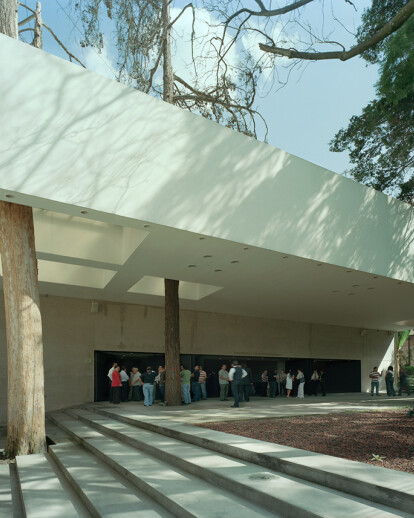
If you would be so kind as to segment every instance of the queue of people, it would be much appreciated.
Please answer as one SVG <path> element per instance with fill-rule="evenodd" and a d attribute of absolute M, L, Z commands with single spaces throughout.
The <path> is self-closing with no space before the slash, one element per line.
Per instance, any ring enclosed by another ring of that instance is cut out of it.
<path fill-rule="evenodd" d="M 180 371 L 183 403 L 188 404 L 202 400 L 206 400 L 207 396 L 214 397 L 219 396 L 220 401 L 229 401 L 229 386 L 234 399 L 234 407 L 238 407 L 241 401 L 249 402 L 251 396 L 256 395 L 272 398 L 283 397 L 303 399 L 305 394 L 305 376 L 302 369 L 277 371 L 272 369 L 262 371 L 259 383 L 254 383 L 252 371 L 246 364 L 233 360 L 230 370 L 226 364 L 222 364 L 217 376 L 213 371 L 207 374 L 202 365 L 195 365 L 192 371 L 182 364 Z M 156 399 L 165 407 L 165 367 L 161 364 L 155 372 L 151 366 L 147 367 L 142 374 L 137 367 L 132 367 L 131 372 L 127 374 L 127 368 L 114 363 L 107 374 L 110 386 L 109 402 L 116 404 L 122 402 L 133 401 L 137 402 L 144 398 L 144 406 L 151 406 Z M 316 396 L 320 387 L 323 397 L 326 395 L 324 370 L 315 370 L 311 376 L 309 393 Z"/>

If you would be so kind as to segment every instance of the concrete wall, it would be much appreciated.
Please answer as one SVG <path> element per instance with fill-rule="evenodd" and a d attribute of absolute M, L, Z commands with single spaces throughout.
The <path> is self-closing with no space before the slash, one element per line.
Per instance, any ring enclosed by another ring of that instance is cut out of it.
<path fill-rule="evenodd" d="M 150 352 L 163 352 L 164 330 L 164 312 L 162 308 L 102 302 L 98 313 L 91 314 L 91 300 L 46 296 L 41 296 L 41 307 L 43 319 L 46 406 L 48 411 L 72 405 L 93 401 L 94 387 L 94 350 Z M 183 354 L 218 354 L 316 358 L 353 359 L 361 360 L 362 380 L 362 390 L 366 391 L 369 386 L 368 374 L 372 367 L 389 361 L 387 355 L 393 336 L 383 331 L 370 331 L 362 337 L 359 329 L 266 319 L 250 318 L 223 314 L 181 311 L 181 341 Z M 6 402 L 7 382 L 5 329 L 3 301 L 1 296 L 0 309 L 0 355 L 2 367 L 0 374 L 0 423 L 6 420 Z"/>

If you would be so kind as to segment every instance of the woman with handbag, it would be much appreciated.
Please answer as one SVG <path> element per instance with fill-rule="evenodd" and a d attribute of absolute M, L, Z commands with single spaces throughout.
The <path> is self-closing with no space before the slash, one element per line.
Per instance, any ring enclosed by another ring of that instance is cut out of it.
<path fill-rule="evenodd" d="M 299 381 L 298 389 L 298 393 L 297 398 L 301 398 L 300 399 L 304 398 L 304 392 L 305 378 L 302 370 L 298 368 L 297 380 Z"/>

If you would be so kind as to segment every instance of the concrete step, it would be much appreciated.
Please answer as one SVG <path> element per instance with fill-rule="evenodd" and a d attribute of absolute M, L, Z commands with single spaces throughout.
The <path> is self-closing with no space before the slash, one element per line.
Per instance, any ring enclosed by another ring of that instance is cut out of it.
<path fill-rule="evenodd" d="M 13 516 L 13 507 L 11 485 L 11 478 L 9 464 L 0 465 L 0 517 L 9 518 Z"/>
<path fill-rule="evenodd" d="M 93 517 L 117 518 L 128 515 L 138 518 L 173 518 L 172 514 L 158 506 L 149 498 L 121 477 L 84 448 L 73 444 L 66 443 L 49 447 L 49 452 L 74 489 L 78 494 Z"/>
<path fill-rule="evenodd" d="M 20 456 L 16 457 L 17 473 L 21 491 L 24 511 L 26 518 L 53 518 L 60 517 L 69 518 L 90 517 L 90 514 L 76 500 L 76 496 L 63 484 L 61 479 L 52 463 L 48 454 L 32 454 L 34 455 Z"/>
<path fill-rule="evenodd" d="M 52 415 L 52 419 L 75 438 L 79 443 L 118 473 L 135 485 L 139 489 L 178 518 L 222 518 L 226 517 L 251 518 L 275 518 L 287 515 L 267 511 L 260 506 L 255 505 L 243 498 L 236 498 L 233 494 L 169 464 L 123 443 L 99 433 L 79 421 L 70 419 L 68 415 L 66 421 L 61 415 L 57 417 Z"/>
<path fill-rule="evenodd" d="M 126 410 L 98 409 L 97 413 L 131 425 L 148 430 L 245 461 L 257 464 L 265 468 L 283 473 L 368 500 L 410 514 L 414 508 L 414 485 L 411 474 L 330 456 L 216 431 L 177 423 L 166 419 L 158 419 L 154 420 L 153 416 L 135 416 Z"/>
<path fill-rule="evenodd" d="M 90 425 L 101 432 L 168 463 L 229 491 L 269 510 L 276 509 L 280 510 L 283 516 L 297 516 L 298 512 L 305 516 L 333 517 L 339 506 L 350 517 L 388 517 L 397 515 L 392 510 L 383 506 L 373 505 L 369 502 L 286 475 L 273 471 L 263 471 L 262 467 L 224 455 L 215 453 L 200 447 L 126 424 L 116 420 L 82 410 L 67 411 L 72 416 L 82 420 L 89 429 Z M 298 498 L 298 495 L 306 495 L 306 498 Z"/>

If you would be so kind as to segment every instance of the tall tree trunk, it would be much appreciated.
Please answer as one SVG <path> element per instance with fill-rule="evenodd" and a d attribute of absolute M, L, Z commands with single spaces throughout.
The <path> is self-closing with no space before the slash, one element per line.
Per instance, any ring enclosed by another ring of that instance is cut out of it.
<path fill-rule="evenodd" d="M 165 289 L 165 353 L 166 375 L 166 388 L 165 399 L 169 405 L 181 405 L 180 359 L 180 344 L 179 321 L 179 299 L 178 294 L 179 284 L 178 280 L 164 279 Z"/>
<path fill-rule="evenodd" d="M 173 84 L 174 82 L 171 53 L 171 38 L 170 15 L 169 0 L 163 0 L 162 9 L 163 33 L 164 38 L 163 45 L 163 101 L 173 104 Z"/>
<path fill-rule="evenodd" d="M 166 400 L 169 405 L 181 405 L 180 355 L 179 314 L 179 299 L 178 295 L 179 281 L 175 280 L 165 279 L 165 356 L 166 378 Z M 163 0 L 162 9 L 162 15 L 164 36 L 163 49 L 163 101 L 173 104 L 173 72 L 171 54 L 171 39 L 170 16 L 169 0 Z"/>
<path fill-rule="evenodd" d="M 43 353 L 41 316 L 40 311 L 32 208 L 0 201 L 0 245 L 3 273 L 3 288 L 5 305 L 7 348 L 8 397 L 6 454 L 11 455 L 18 455 L 43 452 L 46 448 L 45 431 Z"/>
<path fill-rule="evenodd" d="M 42 452 L 46 450 L 43 359 L 42 327 L 39 300 L 38 280 L 34 233 L 33 212 L 31 207 L 0 201 L 0 247 L 3 275 L 3 289 L 5 305 L 7 348 L 8 396 L 6 452 L 9 456 Z M 0 0 L 0 32 L 14 38 L 18 39 L 17 12 L 17 0 Z"/>
<path fill-rule="evenodd" d="M 16 0 L 0 0 L 0 32 L 6 35 L 16 39 L 18 38 L 18 30 L 17 11 L 18 5 Z"/>
<path fill-rule="evenodd" d="M 35 24 L 34 29 L 34 37 L 32 45 L 37 48 L 41 49 L 42 47 L 42 28 L 41 7 L 41 3 L 37 1 L 36 8 Z"/>

